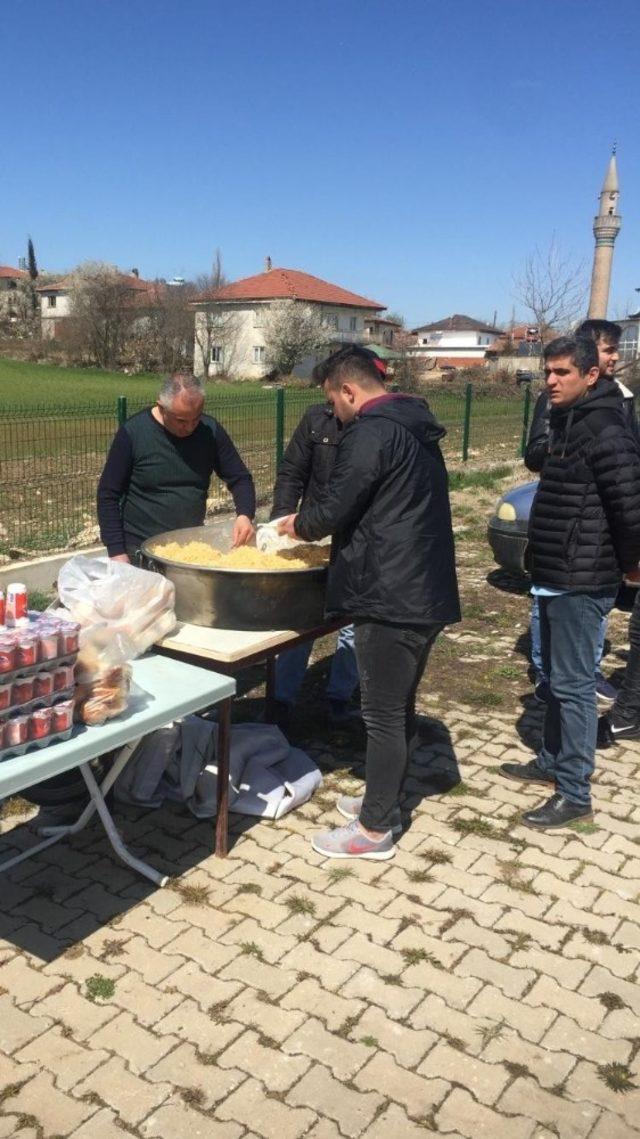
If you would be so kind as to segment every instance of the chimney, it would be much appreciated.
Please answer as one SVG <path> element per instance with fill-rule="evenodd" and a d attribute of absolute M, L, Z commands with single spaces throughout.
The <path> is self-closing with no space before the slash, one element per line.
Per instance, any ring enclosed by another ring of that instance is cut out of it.
<path fill-rule="evenodd" d="M 264 263 L 265 267 L 265 272 L 267 272 L 271 271 L 272 267 L 272 260 L 270 256 L 267 256 Z"/>
<path fill-rule="evenodd" d="M 136 268 L 132 268 L 131 271 L 131 275 L 137 278 L 139 278 L 139 270 Z"/>

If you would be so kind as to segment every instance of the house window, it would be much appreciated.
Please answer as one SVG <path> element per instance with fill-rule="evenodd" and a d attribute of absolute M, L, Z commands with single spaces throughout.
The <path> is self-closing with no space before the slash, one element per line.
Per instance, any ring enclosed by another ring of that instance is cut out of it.
<path fill-rule="evenodd" d="M 356 331 L 357 329 L 357 317 L 353 315 L 350 319 L 349 323 L 349 327 L 351 331 Z"/>
<path fill-rule="evenodd" d="M 334 330 L 338 330 L 339 325 L 338 320 L 338 316 L 335 314 L 329 314 L 326 318 L 326 322 L 329 328 Z"/>
<path fill-rule="evenodd" d="M 253 360 L 254 364 L 263 364 L 265 361 L 265 346 L 253 346 Z"/>
<path fill-rule="evenodd" d="M 263 327 L 264 321 L 264 309 L 261 307 L 259 307 L 253 311 L 253 327 L 258 328 Z"/>
<path fill-rule="evenodd" d="M 51 295 L 47 298 L 48 308 L 56 308 L 57 297 L 55 295 Z"/>
<path fill-rule="evenodd" d="M 223 363 L 224 355 L 224 351 L 223 346 L 219 345 L 213 345 L 211 348 L 211 364 L 219 364 Z"/>

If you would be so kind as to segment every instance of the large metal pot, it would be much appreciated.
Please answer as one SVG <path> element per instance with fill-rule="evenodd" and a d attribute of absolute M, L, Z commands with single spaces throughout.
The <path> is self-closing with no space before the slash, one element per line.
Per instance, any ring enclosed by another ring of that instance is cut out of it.
<path fill-rule="evenodd" d="M 142 546 L 142 553 L 147 567 L 162 573 L 175 585 L 175 611 L 179 621 L 215 628 L 257 631 L 276 629 L 310 629 L 323 621 L 327 567 L 256 571 L 210 568 L 174 561 L 163 557 L 160 547 L 169 542 L 206 541 L 220 549 L 229 549 L 233 521 L 222 521 L 167 532 L 147 540 Z"/>

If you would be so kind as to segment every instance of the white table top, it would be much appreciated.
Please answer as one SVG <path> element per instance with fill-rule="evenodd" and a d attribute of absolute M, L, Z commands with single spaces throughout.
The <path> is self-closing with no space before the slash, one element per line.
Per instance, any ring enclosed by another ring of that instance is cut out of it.
<path fill-rule="evenodd" d="M 143 692 L 122 715 L 99 726 L 88 727 L 76 726 L 71 739 L 20 756 L 0 761 L 0 799 L 13 795 L 43 780 L 72 769 L 85 762 L 137 739 L 179 717 L 198 711 L 233 695 L 236 687 L 234 679 L 196 666 L 156 654 L 150 654 L 133 663 L 133 682 Z"/>
<path fill-rule="evenodd" d="M 223 663 L 237 663 L 246 658 L 274 648 L 284 648 L 289 641 L 297 640 L 301 634 L 300 630 L 247 631 L 219 629 L 179 622 L 175 630 L 157 643 L 158 647 L 172 651 L 179 652 Z M 327 633 L 337 627 L 335 623 L 327 622 Z"/>

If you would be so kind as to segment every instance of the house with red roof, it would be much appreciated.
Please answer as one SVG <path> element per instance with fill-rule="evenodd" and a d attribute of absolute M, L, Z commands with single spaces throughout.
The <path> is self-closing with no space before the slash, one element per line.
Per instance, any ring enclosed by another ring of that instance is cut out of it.
<path fill-rule="evenodd" d="M 17 307 L 14 303 L 10 293 L 16 294 L 19 283 L 29 277 L 28 272 L 18 268 L 0 265 L 0 319 L 4 319 L 13 324 L 19 319 Z"/>
<path fill-rule="evenodd" d="M 490 348 L 503 334 L 497 327 L 463 314 L 453 314 L 442 319 L 413 329 L 417 343 L 408 351 L 412 357 L 433 359 L 438 366 L 467 367 L 483 363 Z"/>
<path fill-rule="evenodd" d="M 332 343 L 363 343 L 366 339 L 365 321 L 386 309 L 385 305 L 299 270 L 272 267 L 268 258 L 265 272 L 233 282 L 194 299 L 195 322 L 194 370 L 197 375 L 215 376 L 221 373 L 239 379 L 260 379 L 269 371 L 264 333 L 265 318 L 274 302 L 286 299 L 314 307 L 328 326 Z M 303 377 L 309 375 L 316 361 L 316 357 L 309 357 L 296 366 L 295 373 Z"/>

